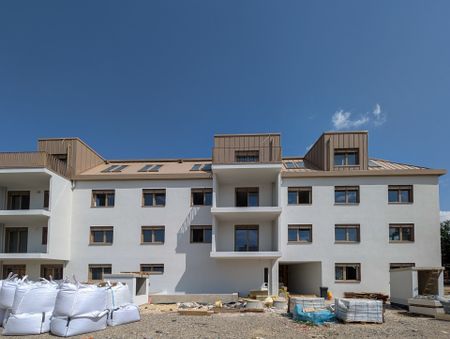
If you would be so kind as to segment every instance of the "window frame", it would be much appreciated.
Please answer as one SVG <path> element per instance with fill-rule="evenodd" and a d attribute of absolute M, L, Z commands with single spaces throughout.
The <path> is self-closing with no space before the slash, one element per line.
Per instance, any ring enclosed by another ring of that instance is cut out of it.
<path fill-rule="evenodd" d="M 412 185 L 388 185 L 388 204 L 398 205 L 407 204 L 413 204 L 414 202 L 414 186 Z M 407 189 L 410 193 L 409 194 L 410 201 L 403 202 L 401 196 L 402 196 L 400 192 L 402 191 L 406 191 Z M 396 191 L 398 195 L 398 201 L 390 201 L 389 196 L 389 195 L 391 191 Z"/>
<path fill-rule="evenodd" d="M 360 166 L 360 160 L 359 151 L 358 147 L 353 149 L 334 149 L 333 158 L 333 163 L 334 167 L 355 167 Z M 345 164 L 341 165 L 340 164 L 336 164 L 336 155 L 338 154 L 343 154 L 344 156 Z M 349 154 L 353 154 L 354 152 L 356 155 L 356 163 L 354 164 L 349 164 Z"/>
<path fill-rule="evenodd" d="M 41 245 L 47 245 L 48 243 L 48 226 L 44 226 L 43 228 L 42 226 L 41 237 Z"/>
<path fill-rule="evenodd" d="M 140 264 L 140 272 L 150 275 L 163 275 L 165 272 L 165 265 L 161 263 L 162 264 Z M 158 271 L 154 270 L 147 271 L 143 270 L 143 266 L 144 268 L 145 266 L 154 268 L 155 267 L 162 267 L 162 271 Z"/>
<path fill-rule="evenodd" d="M 190 228 L 190 243 L 193 244 L 211 244 L 212 242 L 212 225 L 191 225 Z M 196 230 L 200 230 L 198 229 L 203 230 L 203 241 L 199 242 L 200 241 L 194 241 L 193 238 L 193 231 Z M 211 241 L 205 241 L 206 237 L 205 235 L 205 231 L 209 229 L 211 232 Z"/>
<path fill-rule="evenodd" d="M 89 245 L 92 246 L 109 246 L 113 245 L 114 239 L 114 227 L 112 226 L 90 226 L 89 241 Z M 101 242 L 95 242 L 93 232 L 103 232 L 103 241 Z M 107 242 L 107 237 L 106 232 L 108 232 L 111 231 L 112 233 L 112 240 L 111 242 Z"/>
<path fill-rule="evenodd" d="M 259 245 L 260 235 L 260 229 L 259 225 L 254 224 L 256 225 L 235 225 L 234 228 L 234 234 L 233 232 L 234 240 L 234 252 L 259 252 L 260 244 Z M 247 239 L 246 248 L 247 248 L 245 251 L 241 251 L 237 250 L 236 235 L 236 231 L 239 230 L 245 230 L 249 231 L 256 230 L 257 237 L 256 241 L 257 243 L 256 247 L 258 248 L 254 251 L 249 251 L 248 249 L 249 248 L 248 233 L 247 234 Z"/>
<path fill-rule="evenodd" d="M 288 206 L 303 205 L 312 205 L 312 186 L 300 186 L 296 187 L 292 186 L 293 187 L 288 187 Z M 299 194 L 299 192 L 308 192 L 309 194 L 309 203 L 300 203 Z M 296 203 L 289 203 L 289 193 L 291 192 L 295 192 L 296 194 Z"/>
<path fill-rule="evenodd" d="M 191 206 L 212 206 L 212 195 L 213 191 L 212 188 L 191 188 Z M 194 204 L 194 193 L 202 193 L 203 195 L 203 204 Z M 211 195 L 211 204 L 206 204 L 206 193 L 210 193 Z"/>
<path fill-rule="evenodd" d="M 12 226 L 6 226 L 4 229 L 4 253 L 28 253 L 29 229 L 28 227 Z M 18 234 L 18 239 L 16 247 L 12 252 L 11 250 L 10 244 L 11 240 L 11 233 L 13 232 L 17 232 Z M 22 251 L 21 246 L 22 248 L 21 244 L 23 245 L 24 243 L 24 251 Z M 25 239 L 23 239 L 24 235 L 23 235 L 25 232 Z"/>
<path fill-rule="evenodd" d="M 313 225 L 311 224 L 289 224 L 288 227 L 288 239 L 287 243 L 290 244 L 311 244 L 313 241 L 313 230 L 312 232 Z M 302 240 L 300 238 L 300 230 L 308 230 L 310 234 L 309 239 L 308 241 Z M 293 229 L 297 230 L 296 234 L 297 236 L 297 240 L 293 241 L 289 240 L 289 230 L 290 230 Z"/>
<path fill-rule="evenodd" d="M 7 191 L 7 210 L 29 210 L 31 206 L 31 191 L 27 190 L 17 190 L 15 191 Z M 13 207 L 12 201 L 13 197 L 20 197 L 20 208 L 15 209 L 11 208 Z M 28 199 L 28 206 L 24 207 L 24 204 L 23 197 L 27 197 Z"/>
<path fill-rule="evenodd" d="M 103 281 L 104 279 L 104 275 L 107 274 L 111 274 L 112 272 L 112 264 L 88 264 L 88 281 L 92 282 L 96 282 Z M 100 279 L 92 279 L 92 269 L 95 268 L 101 268 L 102 270 L 102 278 Z M 110 270 L 111 273 L 105 273 L 105 268 Z"/>
<path fill-rule="evenodd" d="M 257 149 L 253 150 L 235 150 L 234 152 L 235 158 L 235 162 L 238 163 L 255 163 L 260 162 L 260 151 Z M 246 160 L 242 161 L 237 159 L 252 159 L 250 160 Z"/>
<path fill-rule="evenodd" d="M 115 207 L 115 190 L 113 189 L 111 190 L 92 190 L 91 199 L 91 208 L 111 208 Z M 96 203 L 96 196 L 99 194 L 105 194 L 105 206 L 97 206 Z M 114 203 L 111 205 L 109 205 L 108 200 L 108 195 L 112 195 L 111 194 L 113 195 Z"/>
<path fill-rule="evenodd" d="M 389 243 L 414 243 L 415 241 L 415 226 L 413 223 L 409 223 L 401 224 L 396 223 L 394 224 L 389 224 L 389 234 L 388 232 L 389 239 Z M 391 236 L 390 234 L 391 228 L 399 228 L 399 230 L 400 240 L 391 240 Z M 409 228 L 412 229 L 411 236 L 412 234 L 412 240 L 403 240 L 403 234 L 402 230 L 405 228 Z"/>
<path fill-rule="evenodd" d="M 361 263 L 335 263 L 335 283 L 359 283 L 362 281 L 361 274 Z M 347 279 L 347 274 L 346 267 L 356 266 L 356 271 L 357 279 Z M 338 267 L 343 267 L 343 279 L 341 280 L 336 279 L 336 271 Z"/>
<path fill-rule="evenodd" d="M 335 196 L 334 199 L 334 204 L 342 206 L 343 205 L 358 205 L 360 202 L 360 186 L 335 186 L 334 189 Z M 345 202 L 337 202 L 336 199 L 336 192 L 340 191 L 339 192 L 345 191 Z M 352 192 L 350 191 L 356 191 L 356 202 L 349 202 L 349 198 L 348 192 Z"/>
<path fill-rule="evenodd" d="M 235 207 L 258 207 L 260 206 L 260 200 L 259 187 L 235 187 Z M 237 205 L 238 199 L 237 194 L 238 196 L 238 192 L 244 193 L 246 196 L 246 205 L 244 206 L 239 206 Z M 249 203 L 249 198 L 250 194 L 254 194 L 256 193 L 257 195 L 257 205 L 255 206 L 251 206 Z"/>
<path fill-rule="evenodd" d="M 166 205 L 166 200 L 167 196 L 166 193 L 166 189 L 142 189 L 142 200 L 141 207 L 159 208 L 167 206 Z M 156 194 L 164 194 L 164 203 L 165 204 L 161 205 L 156 204 Z M 146 205 L 145 202 L 145 194 L 152 194 L 152 205 Z"/>
<path fill-rule="evenodd" d="M 164 245 L 166 237 L 165 234 L 165 226 L 161 225 L 157 226 L 141 226 L 141 240 L 140 244 L 143 245 Z M 163 241 L 156 241 L 155 231 L 157 231 L 158 230 L 162 230 L 164 239 Z M 151 236 L 152 240 L 150 241 L 144 241 L 144 231 L 152 231 Z"/>
<path fill-rule="evenodd" d="M 50 277 L 45 275 L 44 272 L 46 270 L 50 270 L 55 271 L 60 270 L 60 272 L 59 276 L 55 275 L 56 274 L 51 275 L 53 280 L 60 280 L 64 278 L 63 273 L 64 273 L 64 269 L 63 264 L 41 264 L 40 267 L 40 273 L 41 277 L 42 277 L 49 280 Z"/>
<path fill-rule="evenodd" d="M 338 244 L 359 244 L 361 241 L 360 228 L 360 224 L 335 224 L 335 243 Z M 345 229 L 345 234 L 346 240 L 337 240 L 336 237 L 336 229 Z M 357 240 L 355 241 L 349 240 L 349 236 L 348 229 L 355 229 L 356 227 L 357 233 Z"/>

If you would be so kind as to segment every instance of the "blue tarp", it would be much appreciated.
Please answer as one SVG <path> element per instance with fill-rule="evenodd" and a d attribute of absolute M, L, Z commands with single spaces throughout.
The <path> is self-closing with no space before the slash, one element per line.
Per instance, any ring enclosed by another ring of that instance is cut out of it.
<path fill-rule="evenodd" d="M 296 314 L 294 320 L 298 321 L 311 323 L 317 325 L 321 325 L 326 322 L 334 322 L 336 318 L 335 319 L 335 314 L 329 310 L 326 309 L 313 312 L 304 312 L 303 309 L 302 305 L 297 304 L 295 307 Z"/>

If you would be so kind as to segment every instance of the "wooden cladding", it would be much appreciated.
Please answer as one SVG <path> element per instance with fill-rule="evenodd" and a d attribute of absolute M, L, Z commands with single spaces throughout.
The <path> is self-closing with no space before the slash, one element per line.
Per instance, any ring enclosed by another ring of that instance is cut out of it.
<path fill-rule="evenodd" d="M 281 155 L 280 134 L 261 134 L 259 135 L 218 135 L 214 137 L 213 159 L 213 163 L 218 164 L 243 163 L 281 163 Z"/>
<path fill-rule="evenodd" d="M 53 156 L 44 152 L 6 152 L 4 153 L 0 153 L 0 168 L 47 168 L 60 175 L 67 177 L 69 176 L 69 173 L 64 162 Z"/>
<path fill-rule="evenodd" d="M 339 171 L 362 170 L 367 170 L 369 161 L 368 156 L 368 132 L 331 132 L 329 133 L 324 133 L 315 143 L 305 156 L 305 160 L 314 166 L 321 170 L 328 171 Z M 351 166 L 342 166 L 334 163 L 336 154 L 348 152 L 350 150 L 357 153 L 358 163 Z"/>

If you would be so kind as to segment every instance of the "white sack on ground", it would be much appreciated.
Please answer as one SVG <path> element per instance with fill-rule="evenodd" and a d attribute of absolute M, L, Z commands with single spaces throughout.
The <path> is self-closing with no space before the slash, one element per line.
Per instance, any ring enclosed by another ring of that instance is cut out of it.
<path fill-rule="evenodd" d="M 108 297 L 107 298 L 107 309 L 111 310 L 121 306 L 123 306 L 131 303 L 131 295 L 129 289 L 127 285 L 119 282 L 116 285 L 108 287 L 107 290 Z"/>
<path fill-rule="evenodd" d="M 89 285 L 63 283 L 61 286 L 57 296 L 53 313 L 54 316 L 61 316 L 72 317 L 92 312 L 98 311 L 103 312 L 106 308 L 106 303 L 107 295 L 106 288 L 100 288 L 95 286 Z"/>
<path fill-rule="evenodd" d="M 96 313 L 96 315 L 93 313 L 85 315 L 81 315 L 71 318 L 66 316 L 60 317 L 52 317 L 51 321 L 50 330 L 52 334 L 59 336 L 65 337 L 103 330 L 107 327 L 107 311 Z"/>
<path fill-rule="evenodd" d="M 14 301 L 14 298 L 16 290 L 19 285 L 25 284 L 26 279 L 26 275 L 23 279 L 12 278 L 4 280 L 0 291 L 0 308 L 6 309 L 11 308 Z"/>
<path fill-rule="evenodd" d="M 45 333 L 50 330 L 50 319 L 52 314 L 50 311 L 46 313 L 34 313 L 32 314 L 28 313 L 16 314 L 10 313 L 4 325 L 3 335 L 29 335 Z"/>
<path fill-rule="evenodd" d="M 128 304 L 130 305 L 125 305 L 118 308 L 110 311 L 108 315 L 108 320 L 107 322 L 109 326 L 115 326 L 129 323 L 139 321 L 140 319 L 139 307 L 133 304 Z"/>
<path fill-rule="evenodd" d="M 52 312 L 54 308 L 58 291 L 56 283 L 43 281 L 30 284 L 19 285 L 16 290 L 13 303 L 11 308 L 11 312 L 16 314 L 25 313 L 39 313 Z"/>

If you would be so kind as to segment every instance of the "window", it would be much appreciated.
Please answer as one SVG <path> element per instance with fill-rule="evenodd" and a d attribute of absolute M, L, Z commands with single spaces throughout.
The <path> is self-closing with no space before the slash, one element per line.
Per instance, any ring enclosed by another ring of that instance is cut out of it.
<path fill-rule="evenodd" d="M 165 227 L 163 226 L 142 226 L 141 231 L 141 244 L 164 244 L 165 240 Z"/>
<path fill-rule="evenodd" d="M 122 172 L 122 170 L 128 167 L 128 165 L 113 165 L 101 171 L 103 173 L 113 173 Z"/>
<path fill-rule="evenodd" d="M 106 227 L 102 226 L 92 226 L 90 229 L 90 244 L 93 245 L 111 245 L 113 242 L 113 227 L 109 226 Z"/>
<path fill-rule="evenodd" d="M 312 241 L 312 225 L 289 225 L 288 228 L 288 242 L 291 243 L 311 243 Z"/>
<path fill-rule="evenodd" d="M 358 150 L 336 150 L 334 153 L 334 165 L 337 166 L 354 166 L 359 165 L 359 154 Z"/>
<path fill-rule="evenodd" d="M 26 274 L 26 265 L 3 265 L 3 279 L 6 279 L 11 272 L 18 275 L 19 278 L 21 278 L 25 276 Z"/>
<path fill-rule="evenodd" d="M 360 242 L 360 226 L 358 225 L 335 225 L 335 242 L 340 243 L 351 243 Z"/>
<path fill-rule="evenodd" d="M 30 191 L 9 191 L 8 194 L 8 209 L 11 210 L 22 210 L 29 209 L 30 207 Z"/>
<path fill-rule="evenodd" d="M 96 281 L 103 280 L 104 274 L 111 274 L 112 272 L 112 265 L 110 264 L 91 264 L 87 267 L 89 267 L 88 278 L 91 281 Z"/>
<path fill-rule="evenodd" d="M 285 167 L 288 169 L 305 168 L 304 161 L 302 160 L 300 161 L 288 161 L 284 163 Z"/>
<path fill-rule="evenodd" d="M 140 266 L 140 270 L 141 272 L 145 272 L 151 274 L 163 274 L 164 272 L 164 264 L 141 264 Z"/>
<path fill-rule="evenodd" d="M 414 240 L 414 225 L 410 224 L 406 224 L 392 225 L 393 224 L 389 225 L 389 238 L 390 242 L 413 242 Z"/>
<path fill-rule="evenodd" d="M 55 264 L 44 264 L 46 265 L 41 265 L 40 270 L 40 276 L 48 280 L 50 280 L 50 276 L 53 280 L 59 280 L 63 279 L 63 265 Z"/>
<path fill-rule="evenodd" d="M 142 168 L 137 171 L 139 172 L 159 172 L 160 168 L 164 165 L 159 165 L 149 164 L 147 165 L 146 165 Z"/>
<path fill-rule="evenodd" d="M 212 189 L 207 188 L 205 189 L 192 189 L 191 191 L 191 195 L 192 205 L 195 206 L 203 206 L 201 205 L 207 206 L 211 206 L 212 204 Z"/>
<path fill-rule="evenodd" d="M 413 186 L 409 185 L 410 186 L 391 186 L 391 184 L 388 188 L 388 199 L 389 203 L 394 203 L 401 204 L 412 203 L 413 201 Z"/>
<path fill-rule="evenodd" d="M 361 281 L 360 270 L 360 266 L 362 266 L 358 263 L 356 264 L 335 264 L 335 280 L 338 282 L 359 282 Z"/>
<path fill-rule="evenodd" d="M 143 191 L 142 204 L 145 207 L 164 207 L 166 202 L 166 191 L 165 189 L 159 190 L 154 190 L 144 189 Z"/>
<path fill-rule="evenodd" d="M 114 207 L 115 201 L 115 192 L 114 190 L 110 190 L 104 191 L 95 190 L 93 191 L 92 192 L 92 207 Z"/>
<path fill-rule="evenodd" d="M 259 243 L 259 226 L 235 226 L 235 251 L 258 251 L 259 249 L 258 243 Z"/>
<path fill-rule="evenodd" d="M 360 202 L 359 191 L 359 186 L 356 186 L 352 187 L 335 187 L 335 203 L 338 204 L 357 204 Z"/>
<path fill-rule="evenodd" d="M 199 226 L 195 225 L 197 226 L 191 226 L 191 238 L 190 236 L 191 243 L 211 243 L 212 241 L 212 227 L 210 226 Z"/>
<path fill-rule="evenodd" d="M 48 209 L 49 207 L 49 192 L 50 191 L 46 190 L 44 192 L 44 198 L 43 207 L 44 209 Z"/>
<path fill-rule="evenodd" d="M 259 206 L 259 191 L 258 187 L 254 188 L 236 188 L 236 207 L 255 207 Z"/>
<path fill-rule="evenodd" d="M 43 245 L 47 245 L 48 239 L 48 227 L 43 227 L 42 229 L 41 240 L 41 244 Z"/>
<path fill-rule="evenodd" d="M 390 263 L 390 269 L 406 268 L 411 267 L 415 267 L 415 263 Z"/>
<path fill-rule="evenodd" d="M 257 150 L 236 150 L 235 153 L 235 161 L 238 162 L 259 162 L 259 151 Z"/>
<path fill-rule="evenodd" d="M 28 228 L 9 228 L 9 227 L 5 229 L 5 253 L 27 253 L 28 232 Z"/>
<path fill-rule="evenodd" d="M 312 202 L 312 187 L 289 187 L 288 190 L 288 204 L 290 205 L 307 204 L 311 204 Z"/>

